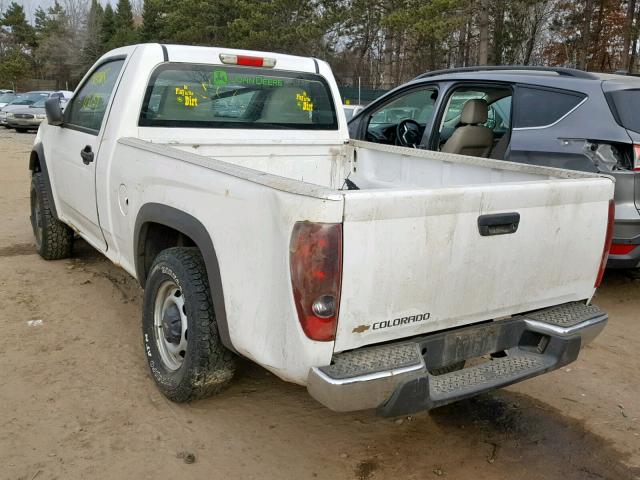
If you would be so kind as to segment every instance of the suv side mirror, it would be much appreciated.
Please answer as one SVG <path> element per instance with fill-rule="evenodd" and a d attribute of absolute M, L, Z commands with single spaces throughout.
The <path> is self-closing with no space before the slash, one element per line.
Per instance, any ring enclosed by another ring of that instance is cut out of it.
<path fill-rule="evenodd" d="M 63 115 L 59 99 L 57 98 L 51 98 L 45 101 L 45 109 L 47 120 L 49 125 L 59 126 L 62 125 L 63 119 Z"/>

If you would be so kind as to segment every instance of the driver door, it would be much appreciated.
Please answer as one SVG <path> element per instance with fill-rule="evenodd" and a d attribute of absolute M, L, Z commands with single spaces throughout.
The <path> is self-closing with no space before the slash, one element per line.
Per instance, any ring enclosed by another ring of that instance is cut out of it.
<path fill-rule="evenodd" d="M 434 116 L 436 102 L 438 94 L 435 87 L 429 86 L 404 92 L 394 98 L 369 115 L 365 136 L 365 140 L 377 143 L 414 147 L 422 146 L 425 129 L 430 126 Z M 407 125 L 410 131 L 407 133 Z"/>
<path fill-rule="evenodd" d="M 96 248 L 100 250 L 106 250 L 106 244 L 100 227 L 96 202 L 96 182 L 95 178 L 96 164 L 99 159 L 99 152 L 102 128 L 114 89 L 124 62 L 123 58 L 104 62 L 97 67 L 78 90 L 65 109 L 63 125 L 50 128 L 46 145 L 51 145 L 51 150 L 47 152 L 47 160 L 51 159 L 51 165 L 58 195 L 58 211 L 66 222 L 82 233 L 84 238 Z"/>

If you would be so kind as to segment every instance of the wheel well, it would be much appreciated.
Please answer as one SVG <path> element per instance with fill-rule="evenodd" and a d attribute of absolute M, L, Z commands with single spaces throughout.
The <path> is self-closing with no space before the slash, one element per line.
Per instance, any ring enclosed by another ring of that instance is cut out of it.
<path fill-rule="evenodd" d="M 143 287 L 146 280 L 146 278 L 156 256 L 162 251 L 168 248 L 177 247 L 189 247 L 196 246 L 196 243 L 188 236 L 180 231 L 162 224 L 153 222 L 148 222 L 143 225 L 140 231 L 138 242 L 138 254 L 142 259 L 143 271 L 139 272 L 143 276 L 139 279 Z"/>
<path fill-rule="evenodd" d="M 31 151 L 30 156 L 29 165 L 29 169 L 33 172 L 39 172 L 41 171 L 40 160 L 37 152 L 35 151 Z"/>

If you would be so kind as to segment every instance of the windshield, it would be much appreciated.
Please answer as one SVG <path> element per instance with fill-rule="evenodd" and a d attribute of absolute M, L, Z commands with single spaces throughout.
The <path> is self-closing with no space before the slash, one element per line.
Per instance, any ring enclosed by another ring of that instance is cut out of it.
<path fill-rule="evenodd" d="M 29 93 L 23 94 L 18 96 L 15 100 L 11 102 L 11 105 L 30 105 L 41 99 L 47 99 L 46 94 L 36 93 Z"/>
<path fill-rule="evenodd" d="M 12 93 L 6 93 L 8 94 L 4 94 L 0 95 L 0 103 L 8 103 L 16 99 L 17 95 Z"/>
<path fill-rule="evenodd" d="M 163 64 L 155 71 L 148 85 L 139 121 L 140 126 L 209 128 L 297 129 L 337 130 L 337 118 L 329 86 L 321 76 L 307 73 L 276 71 L 257 68 L 221 66 L 194 64 Z"/>
<path fill-rule="evenodd" d="M 46 97 L 37 101 L 31 105 L 31 107 L 36 108 L 43 108 L 45 107 L 45 103 L 47 99 Z"/>

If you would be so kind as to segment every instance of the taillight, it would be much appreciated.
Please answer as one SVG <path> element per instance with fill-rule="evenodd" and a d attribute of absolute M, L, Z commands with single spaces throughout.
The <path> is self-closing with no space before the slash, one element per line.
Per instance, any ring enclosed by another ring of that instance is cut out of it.
<path fill-rule="evenodd" d="M 268 58 L 251 56 L 246 55 L 226 54 L 220 54 L 219 57 L 222 63 L 226 64 L 257 67 L 272 68 L 276 66 L 276 60 L 272 58 Z"/>
<path fill-rule="evenodd" d="M 640 171 L 640 144 L 635 144 L 633 145 L 634 159 L 633 170 L 636 171 Z"/>
<path fill-rule="evenodd" d="M 615 205 L 614 200 L 609 200 L 608 216 L 608 220 L 606 232 L 601 261 L 600 267 L 598 273 L 594 286 L 595 288 L 599 287 L 603 277 L 606 266 L 607 260 L 611 246 L 615 213 Z"/>
<path fill-rule="evenodd" d="M 294 226 L 290 244 L 290 264 L 292 288 L 299 321 L 305 334 L 312 340 L 330 341 L 335 339 L 339 306 L 342 269 L 342 224 L 298 222 Z"/>

